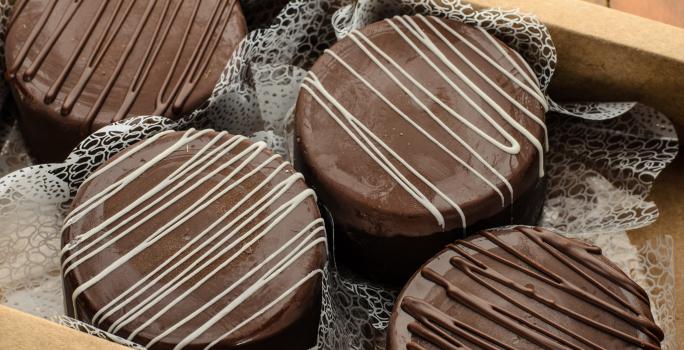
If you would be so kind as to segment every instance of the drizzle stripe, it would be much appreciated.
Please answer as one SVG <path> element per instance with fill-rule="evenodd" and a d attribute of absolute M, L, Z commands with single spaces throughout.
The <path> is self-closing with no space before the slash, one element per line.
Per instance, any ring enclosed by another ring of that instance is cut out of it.
<path fill-rule="evenodd" d="M 109 331 L 120 334 L 127 325 L 145 315 L 141 325 L 126 335 L 130 340 L 191 295 L 261 240 L 294 211 L 315 195 L 311 189 L 302 190 L 286 200 L 267 215 L 261 214 L 284 196 L 303 179 L 301 174 L 286 171 L 287 162 L 280 162 L 246 194 L 190 240 L 132 285 L 114 297 L 92 317 L 93 324 L 100 324 L 122 310 L 122 314 L 112 321 Z M 91 230 L 76 237 L 64 247 L 63 252 L 71 253 L 64 261 L 64 275 L 70 273 L 82 263 L 95 256 L 140 225 L 154 217 L 173 203 L 218 175 L 221 180 L 177 215 L 150 234 L 140 243 L 77 287 L 70 296 L 74 315 L 78 317 L 77 298 L 85 291 L 178 228 L 182 224 L 255 175 L 262 173 L 281 157 L 273 154 L 238 178 L 234 178 L 264 152 L 265 144 L 260 142 L 249 145 L 226 161 L 225 156 L 246 138 L 236 135 L 226 140 L 226 132 L 217 134 L 145 194 L 144 200 L 130 204 L 108 218 L 115 218 L 96 232 Z M 324 222 L 318 218 L 307 224 L 295 235 L 268 255 L 230 285 L 221 290 L 204 304 L 187 315 L 180 315 L 178 321 L 164 330 L 146 345 L 151 346 L 160 341 L 211 307 L 219 307 L 220 312 L 184 338 L 175 348 L 181 349 L 190 344 L 245 301 L 256 296 L 269 283 L 311 250 L 325 244 Z M 165 149 L 143 165 L 107 187 L 102 192 L 79 205 L 65 220 L 69 226 L 82 219 L 95 208 L 100 206 L 115 193 L 120 191 L 143 173 L 206 133 L 202 131 L 189 130 Z M 275 299 L 267 301 L 267 305 L 211 343 L 217 344 L 226 337 L 261 316 L 322 271 L 315 270 L 290 286 Z M 160 133 L 151 139 L 140 143 L 93 174 L 89 181 L 149 146 L 167 133 Z M 223 305 L 216 305 L 236 289 L 258 275 L 256 281 Z M 267 190 L 263 190 L 280 174 L 290 174 Z M 195 179 L 212 164 L 217 166 L 207 175 Z M 189 288 L 183 289 L 190 279 L 199 278 Z M 227 225 L 223 222 L 235 213 L 239 213 Z M 219 174 L 233 164 L 229 175 Z M 159 304 L 169 296 L 174 296 L 173 301 Z M 134 223 L 131 227 L 124 226 L 132 217 Z M 192 184 L 183 191 L 175 194 L 188 183 Z M 161 283 L 164 278 L 171 274 L 171 280 Z M 103 229 L 113 223 L 117 224 L 113 228 Z M 139 204 L 153 199 L 143 207 Z M 239 212 L 250 201 L 255 201 Z M 143 298 L 144 292 L 153 292 Z M 257 274 L 267 266 L 267 271 Z M 146 311 L 155 311 L 147 316 Z M 180 294 L 172 295 L 178 289 Z"/>
<path fill-rule="evenodd" d="M 535 228 L 517 227 L 504 234 L 510 235 L 516 233 L 544 251 L 548 255 L 531 258 L 507 244 L 495 233 L 484 231 L 479 234 L 493 244 L 495 248 L 484 248 L 472 241 L 464 240 L 448 246 L 455 256 L 442 257 L 440 261 L 448 261 L 452 268 L 463 273 L 464 278 L 459 280 L 458 285 L 437 273 L 429 263 L 421 269 L 420 276 L 442 287 L 452 301 L 461 304 L 502 327 L 542 347 L 552 349 L 604 349 L 602 345 L 596 343 L 597 338 L 588 339 L 585 334 L 566 326 L 551 318 L 551 314 L 532 307 L 532 304 L 562 315 L 560 319 L 576 322 L 609 336 L 640 348 L 656 350 L 664 335 L 654 322 L 646 317 L 631 303 L 610 290 L 607 284 L 592 277 L 585 271 L 588 269 L 614 283 L 624 291 L 631 292 L 640 289 L 621 272 L 602 259 L 600 249 L 582 242 L 567 239 L 551 232 Z M 502 345 L 483 330 L 472 328 L 427 302 L 407 295 L 400 302 L 401 308 L 415 320 L 408 324 L 408 331 L 415 337 L 423 339 L 441 348 L 450 349 L 452 345 L 458 344 L 458 339 L 453 339 L 452 334 L 485 349 L 496 349 Z M 600 322 L 589 314 L 579 312 L 562 303 L 564 296 L 551 290 L 542 295 L 533 282 L 541 282 L 608 313 L 614 317 L 614 321 Z M 548 258 L 556 259 L 560 263 L 559 267 L 567 267 L 570 272 L 635 314 L 623 310 L 576 285 L 566 276 L 562 276 L 552 268 Z M 469 281 L 474 282 L 503 300 L 514 308 L 499 306 L 468 290 L 463 290 L 458 286 Z M 535 279 L 524 285 L 510 278 L 496 267 L 486 263 L 481 257 L 485 257 Z M 634 327 L 640 334 L 633 335 L 617 327 L 619 320 Z M 502 250 L 532 269 L 516 263 L 498 254 L 497 250 Z M 584 268 L 577 266 L 570 261 L 579 262 Z M 646 341 L 642 334 L 651 339 L 653 343 Z M 581 346 L 569 340 L 580 341 Z M 411 339 L 410 344 L 419 345 Z M 532 254 L 535 250 L 529 250 L 527 254 Z"/>
<path fill-rule="evenodd" d="M 368 155 L 391 176 L 412 196 L 432 214 L 436 219 L 441 228 L 445 227 L 444 217 L 434 204 L 409 181 L 397 169 L 359 129 L 364 128 L 367 135 L 373 133 L 361 123 L 357 121 L 353 122 L 356 118 L 352 115 L 328 93 L 313 73 L 308 73 L 315 79 L 315 81 L 305 77 L 305 82 L 311 84 L 339 110 L 358 134 L 353 133 L 307 85 L 303 84 L 302 88 L 306 90 Z M 465 226 L 465 217 L 460 207 L 456 204 L 422 176 L 406 162 L 402 159 L 396 157 L 396 153 L 391 153 L 414 175 L 420 179 L 429 186 L 458 211 L 464 226 Z M 384 145 L 385 150 L 390 148 Z M 359 140 L 359 135 L 363 140 Z"/>
<path fill-rule="evenodd" d="M 111 301 L 101 309 L 96 314 L 93 318 L 93 322 L 98 321 L 98 325 L 103 320 L 109 317 L 114 312 L 125 306 L 131 301 L 135 299 L 151 287 L 155 285 L 164 277 L 169 273 L 173 271 L 180 265 L 184 263 L 202 249 L 215 241 L 224 231 L 219 231 L 209 238 L 204 240 L 206 235 L 236 210 L 257 192 L 261 190 L 268 183 L 285 167 L 286 163 L 282 163 L 258 185 L 218 219 L 187 243 L 169 258 L 152 271 Z M 254 169 L 254 170 L 233 183 L 224 191 L 220 194 L 225 194 L 255 174 L 278 157 L 274 156 Z M 188 254 L 184 256 L 176 263 L 170 267 L 166 268 L 171 262 L 184 253 L 194 244 L 202 239 L 204 239 L 200 245 Z M 131 292 L 140 286 L 159 272 L 160 273 L 155 279 L 143 286 L 139 291 L 120 303 L 119 302 Z M 102 313 L 110 308 L 112 309 L 103 314 Z M 103 319 L 98 320 L 101 314 Z"/>
<path fill-rule="evenodd" d="M 537 148 L 538 154 L 543 155 L 544 149 L 540 142 L 525 128 L 484 92 L 446 57 L 413 20 L 412 18 L 408 17 L 409 25 L 403 17 L 396 18 L 426 47 L 434 54 L 455 74 L 484 100 L 487 104 L 498 112 L 500 116 L 524 136 Z M 464 92 L 416 46 L 414 42 L 407 37 L 404 32 L 397 27 L 393 22 L 387 21 L 400 35 L 439 75 L 443 77 L 446 82 L 477 111 L 494 125 L 500 126 L 496 130 L 503 130 L 498 123 L 494 122 L 490 115 L 487 113 Z M 544 174 L 543 157 L 539 158 L 539 175 L 541 178 Z M 510 154 L 515 154 L 519 153 L 519 145 L 519 143 L 516 151 Z M 540 120 L 535 117 L 534 121 Z M 502 131 L 511 137 L 507 132 Z"/>
<path fill-rule="evenodd" d="M 539 176 L 544 177 L 543 153 L 546 147 L 472 81 L 444 55 L 412 17 L 397 17 L 384 21 L 461 97 L 506 140 L 507 144 L 500 142 L 458 113 L 419 82 L 391 57 L 361 32 L 355 29 L 347 36 L 378 68 L 436 123 L 490 171 L 507 187 L 512 201 L 514 197 L 513 189 L 509 181 L 467 143 L 437 117 L 388 67 L 393 67 L 414 86 L 454 118 L 498 149 L 512 155 L 518 154 L 521 148 L 520 143 L 486 112 L 416 45 L 415 39 L 432 53 L 472 91 L 494 109 L 503 120 L 517 130 L 537 149 L 539 156 Z M 456 210 L 461 219 L 462 225 L 466 228 L 466 218 L 458 204 L 438 189 L 436 185 L 422 175 L 345 108 L 322 84 L 311 71 L 301 86 L 352 139 L 374 161 L 410 195 L 429 212 L 434 216 L 440 227 L 445 228 L 444 217 L 434 204 L 410 181 L 404 176 L 384 153 L 388 154 Z M 526 92 L 532 95 L 545 106 L 547 102 L 536 84 L 533 89 L 509 72 L 465 38 L 447 26 L 440 18 L 416 17 L 469 67 L 499 94 L 509 101 L 526 116 L 542 127 L 546 134 L 546 128 L 542 120 L 501 88 L 462 53 L 436 28 L 430 23 L 435 22 L 462 41 L 472 50 Z M 501 190 L 496 185 L 441 143 L 394 104 L 358 72 L 333 51 L 327 50 L 327 54 L 360 81 L 399 116 L 434 144 L 498 194 L 503 207 L 506 202 Z M 530 82 L 526 72 L 506 52 L 502 52 L 509 62 Z M 341 117 L 332 111 L 330 104 L 341 113 Z M 498 43 L 496 49 L 503 51 Z M 408 36 L 400 26 L 408 31 Z M 390 65 L 385 64 L 379 57 Z"/>
<path fill-rule="evenodd" d="M 30 81 L 35 75 L 35 74 L 51 49 L 79 7 L 82 3 L 82 0 L 74 0 L 69 6 L 66 12 L 63 14 L 57 29 L 53 33 L 46 44 L 41 50 L 34 61 L 24 73 L 23 78 L 26 81 Z"/>
<path fill-rule="evenodd" d="M 275 299 L 269 304 L 229 331 L 208 345 L 205 349 L 206 350 L 210 349 L 214 346 L 221 340 L 238 330 L 261 315 L 281 301 L 287 296 L 293 293 L 296 289 L 300 287 L 306 282 L 318 274 L 323 275 L 323 270 L 318 269 L 311 272 L 294 285 L 284 292 L 277 298 Z"/>
<path fill-rule="evenodd" d="M 177 275 L 167 284 L 163 288 L 159 288 L 150 296 L 112 324 L 110 328 L 113 332 L 118 332 L 119 329 L 159 302 L 166 296 L 178 288 L 187 281 L 220 257 L 242 242 L 258 229 L 275 216 L 288 205 L 291 206 L 294 200 L 290 200 L 257 224 L 249 231 L 241 235 L 237 239 L 221 250 L 219 254 L 211 256 L 219 247 L 236 234 L 256 217 L 263 209 L 258 211 L 252 215 L 239 226 L 201 256 L 193 261 L 185 270 Z M 238 252 L 220 266 L 226 266 L 231 261 L 236 258 L 250 246 L 267 233 L 267 231 L 263 231 L 257 238 L 242 246 Z M 279 188 L 278 194 L 267 204 L 270 205 L 290 188 L 298 178 L 291 177 L 289 182 L 283 182 L 286 186 Z M 214 272 L 203 277 L 203 279 L 184 293 L 188 294 L 200 285 L 204 281 L 208 280 L 212 275 L 220 270 L 218 267 Z M 222 233 L 243 216 L 240 216 L 235 220 L 221 230 Z M 197 269 L 193 268 L 204 261 L 208 257 L 210 258 Z M 277 218 L 276 224 L 285 217 L 284 215 Z M 147 318 L 153 320 L 156 316 Z"/>
<path fill-rule="evenodd" d="M 391 108 L 405 120 L 409 123 L 428 139 L 460 164 L 473 173 L 500 195 L 502 207 L 505 205 L 505 200 L 503 195 L 496 185 L 493 184 L 466 162 L 456 155 L 445 146 L 429 134 L 429 133 L 403 112 L 385 96 L 379 91 L 340 57 L 331 50 L 325 51 L 358 79 L 361 81 Z M 440 127 L 467 149 L 484 165 L 498 177 L 506 186 L 509 190 L 511 197 L 513 196 L 513 191 L 509 182 L 487 162 L 469 145 L 450 129 L 428 108 L 419 99 L 414 99 L 417 103 Z"/>
<path fill-rule="evenodd" d="M 114 47 L 115 40 L 120 38 L 130 16 L 140 10 L 141 15 L 126 43 L 112 71 L 107 73 L 109 77 L 100 91 L 96 93 L 95 100 L 83 117 L 80 133 L 87 135 L 95 126 L 95 121 L 120 78 L 120 72 L 127 66 L 138 65 L 130 82 L 124 83 L 127 90 L 119 107 L 114 112 L 110 122 L 121 120 L 127 116 L 152 70 L 172 28 L 180 27 L 176 23 L 181 7 L 187 1 L 176 1 L 168 17 L 173 0 L 164 0 L 161 11 L 157 11 L 159 0 L 149 0 L 144 10 L 133 9 L 140 1 L 131 1 L 124 6 L 124 0 L 101 1 L 94 16 L 88 15 L 88 27 L 83 33 L 76 33 L 71 37 L 64 37 L 64 31 L 76 20 L 84 20 L 82 14 L 79 18 L 79 9 L 90 2 L 83 0 L 66 0 L 66 8 L 59 11 L 61 16 L 54 28 L 48 28 L 47 24 L 60 5 L 58 0 L 49 0 L 32 29 L 27 38 L 21 45 L 15 60 L 6 72 L 8 80 L 14 80 L 32 50 L 39 42 L 38 37 L 48 36 L 36 51 L 36 57 L 32 58 L 21 76 L 26 83 L 33 80 L 60 40 L 73 40 L 76 44 L 55 80 L 47 83 L 48 87 L 41 100 L 47 105 L 52 104 L 56 99 L 68 77 L 74 73 L 76 81 L 65 96 L 59 107 L 59 113 L 66 117 L 70 115 L 100 66 L 107 52 Z M 172 82 L 191 32 L 195 25 L 202 0 L 194 0 L 193 9 L 184 31 L 177 51 L 159 91 L 151 114 L 160 115 L 167 112 L 171 106 L 174 114 L 179 115 L 211 62 L 212 57 L 219 47 L 237 4 L 237 0 L 215 1 L 209 18 L 201 29 L 201 33 L 184 69 L 177 81 Z M 30 0 L 17 3 L 8 27 L 9 32 Z M 142 42 L 141 37 L 152 17 L 156 18 L 154 33 L 148 41 Z M 144 44 L 146 49 L 139 62 L 131 62 L 130 57 L 135 49 Z M 86 63 L 80 72 L 73 72 L 80 58 L 86 58 Z M 84 55 L 83 50 L 90 42 L 93 46 L 92 51 Z M 165 101 L 164 94 L 173 82 L 172 91 Z M 101 27 L 102 17 L 106 11 L 108 17 Z M 100 31 L 95 40 L 91 41 L 96 31 Z"/>
<path fill-rule="evenodd" d="M 96 249 L 87 254 L 86 256 L 71 264 L 63 273 L 67 273 L 82 263 L 116 242 L 173 204 L 178 200 L 189 194 L 221 171 L 234 163 L 243 155 L 253 151 L 252 155 L 218 184 L 224 185 L 240 170 L 262 150 L 257 147 L 254 149 L 248 149 L 244 151 L 236 157 L 225 163 L 202 178 L 195 182 L 173 198 L 167 201 L 143 218 L 137 221 L 125 230 Z M 189 181 L 232 149 L 236 144 L 231 144 L 231 148 L 223 150 L 212 161 L 206 162 L 203 166 L 190 176 L 159 197 L 149 204 L 142 210 L 137 211 L 106 232 L 113 232 L 135 219 L 145 211 L 155 206 L 169 195 L 180 189 Z M 95 228 L 99 236 L 87 245 L 74 253 L 64 260 L 63 266 L 76 256 L 110 235 L 101 233 L 105 226 L 101 225 Z M 131 211 L 135 207 L 130 205 L 128 207 L 106 220 L 114 222 Z M 147 195 L 136 200 L 136 204 L 141 203 L 158 193 L 158 189 L 152 189 Z M 213 192 L 218 187 L 218 185 L 209 192 Z M 166 185 L 174 180 L 172 180 L 162 184 Z M 201 160 L 195 164 L 202 164 Z"/>

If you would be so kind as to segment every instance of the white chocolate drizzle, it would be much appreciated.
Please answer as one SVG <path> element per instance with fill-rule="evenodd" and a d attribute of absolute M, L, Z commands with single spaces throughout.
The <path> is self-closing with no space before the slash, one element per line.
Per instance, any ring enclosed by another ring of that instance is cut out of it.
<path fill-rule="evenodd" d="M 511 155 L 520 153 L 521 146 L 514 136 L 506 130 L 500 120 L 512 127 L 537 149 L 539 156 L 539 177 L 544 176 L 543 154 L 548 145 L 541 142 L 463 72 L 455 63 L 450 61 L 416 21 L 420 22 L 458 57 L 461 66 L 466 66 L 527 117 L 542 128 L 546 143 L 546 126 L 542 120 L 503 89 L 474 63 L 439 30 L 432 24 L 435 23 L 455 39 L 463 43 L 474 53 L 541 104 L 545 112 L 549 106 L 529 66 L 524 70 L 515 58 L 484 30 L 484 35 L 505 58 L 524 78 L 521 80 L 475 45 L 470 40 L 447 25 L 442 19 L 418 15 L 413 17 L 403 16 L 385 20 L 406 44 L 443 80 L 504 139 L 502 143 L 456 111 L 432 92 L 364 34 L 356 29 L 347 36 L 403 93 L 446 133 L 469 152 L 469 156 L 464 159 L 456 154 L 401 109 L 333 50 L 325 50 L 327 54 L 367 88 L 401 118 L 452 159 L 492 189 L 501 199 L 501 207 L 505 206 L 506 198 L 497 185 L 489 178 L 490 174 L 480 172 L 467 162 L 471 159 L 480 163 L 506 187 L 510 200 L 514 197 L 513 189 L 508 180 L 454 130 L 448 127 L 416 94 L 416 89 L 445 111 L 464 126 L 498 149 Z M 398 168 L 402 167 L 458 212 L 463 228 L 467 226 L 466 218 L 456 199 L 442 191 L 413 165 L 408 162 L 354 115 L 328 91 L 321 81 L 312 71 L 301 86 L 368 156 L 434 217 L 441 228 L 446 229 L 444 216 L 426 194 L 421 192 Z M 486 111 L 465 91 L 466 87 L 488 106 L 496 112 L 497 119 Z M 461 86 L 424 52 L 431 52 L 465 87 Z M 411 82 L 409 86 L 402 81 Z"/>
<path fill-rule="evenodd" d="M 286 169 L 287 164 L 276 154 L 257 164 L 253 161 L 267 148 L 264 142 L 252 143 L 239 152 L 230 153 L 247 138 L 243 136 L 227 137 L 227 133 L 220 132 L 169 175 L 148 191 L 86 232 L 74 237 L 62 250 L 62 274 L 65 276 L 188 195 L 200 189 L 208 189 L 204 194 L 146 237 L 142 242 L 123 254 L 92 277 L 79 284 L 70 296 L 73 314 L 78 317 L 77 298 L 84 292 L 145 251 L 234 189 L 250 179 L 253 183 L 255 174 L 268 174 L 219 217 L 202 228 L 180 248 L 97 311 L 90 322 L 99 326 L 107 319 L 110 323 L 109 332 L 118 333 L 137 319 L 139 326 L 130 331 L 128 339 L 132 339 L 188 298 L 199 288 L 248 252 L 296 209 L 316 195 L 308 188 L 292 196 L 270 212 L 266 211 L 279 201 L 303 176 Z M 216 314 L 185 337 L 173 349 L 182 349 L 201 336 L 246 301 L 255 299 L 270 282 L 296 263 L 303 255 L 320 246 L 325 246 L 324 221 L 319 218 L 305 225 L 300 231 L 238 278 L 189 314 L 179 316 L 177 322 L 168 326 L 145 346 L 149 348 L 212 307 Z M 65 219 L 63 231 L 72 226 L 152 168 L 177 151 L 187 147 L 191 142 L 212 131 L 208 130 L 196 131 L 192 129 L 157 155 L 75 208 Z M 216 345 L 223 339 L 261 316 L 322 271 L 317 268 L 295 282 L 284 292 L 208 345 L 207 349 Z M 165 132 L 141 142 L 91 175 L 85 184 L 169 133 Z M 257 278 L 246 289 L 226 301 L 229 295 L 251 278 Z M 279 175 L 289 175 L 277 183 L 273 180 Z M 214 186 L 208 186 L 211 179 L 220 179 Z M 193 278 L 192 286 L 186 285 Z"/>

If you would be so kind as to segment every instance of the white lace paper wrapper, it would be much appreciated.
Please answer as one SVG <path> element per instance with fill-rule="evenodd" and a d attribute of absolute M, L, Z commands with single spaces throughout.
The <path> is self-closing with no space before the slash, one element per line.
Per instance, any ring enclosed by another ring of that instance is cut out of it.
<path fill-rule="evenodd" d="M 49 317 L 51 321 L 96 337 L 117 343 L 137 350 L 145 350 L 145 347 L 99 329 L 93 326 L 66 316 L 60 316 Z"/>
<path fill-rule="evenodd" d="M 10 174 L 0 180 L 0 302 L 43 317 L 63 314 L 58 262 L 59 230 L 70 200 L 82 182 L 98 165 L 127 146 L 164 130 L 208 127 L 247 135 L 266 142 L 283 155 L 290 155 L 292 110 L 307 69 L 326 48 L 352 30 L 392 15 L 418 13 L 447 17 L 483 27 L 520 52 L 534 70 L 544 92 L 551 80 L 556 62 L 555 49 L 547 30 L 536 18 L 513 10 L 475 10 L 458 0 L 360 0 L 350 4 L 337 0 L 293 0 L 281 12 L 279 4 L 254 0 L 242 0 L 251 31 L 233 55 L 207 104 L 183 120 L 175 122 L 159 117 L 138 117 L 104 128 L 89 137 L 61 164 L 26 167 L 30 162 L 15 122 L 5 111 L 0 124 L 0 175 Z M 674 318 L 674 270 L 671 237 L 664 236 L 635 247 L 624 231 L 647 225 L 657 218 L 657 207 L 646 199 L 654 178 L 676 155 L 678 144 L 670 120 L 652 109 L 631 103 L 612 103 L 559 105 L 549 100 L 552 110 L 564 115 L 550 116 L 549 187 L 541 224 L 601 246 L 607 256 L 617 263 L 650 293 L 654 316 L 666 333 L 664 349 L 675 349 Z M 334 258 L 326 269 L 318 349 L 383 349 L 387 324 L 397 292 L 361 279 L 334 263 Z M 120 338 L 64 316 L 52 319 L 84 332 L 134 347 Z M 0 0 L 3 33 L 10 0 Z M 6 96 L 6 87 L 0 84 L 0 97 Z"/>

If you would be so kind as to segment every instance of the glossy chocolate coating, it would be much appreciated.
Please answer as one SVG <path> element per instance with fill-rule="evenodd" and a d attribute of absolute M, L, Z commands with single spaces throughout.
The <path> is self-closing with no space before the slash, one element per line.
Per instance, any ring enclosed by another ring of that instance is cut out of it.
<path fill-rule="evenodd" d="M 542 206 L 544 186 L 539 171 L 540 153 L 523 135 L 504 119 L 441 61 L 436 64 L 483 110 L 493 116 L 494 120 L 521 145 L 517 155 L 504 152 L 451 116 L 384 59 L 380 59 L 448 128 L 457 134 L 510 183 L 512 192 L 463 146 L 454 139 L 437 123 L 353 41 L 347 37 L 338 42 L 314 64 L 311 72 L 337 101 L 392 149 L 460 206 L 467 221 L 466 226 L 455 208 L 402 167 L 401 172 L 422 192 L 444 217 L 444 227 L 361 148 L 306 89 L 301 90 L 296 108 L 297 167 L 307 175 L 307 180 L 333 214 L 337 228 L 346 235 L 350 249 L 339 251 L 343 255 L 353 255 L 352 261 L 364 261 L 362 268 L 378 278 L 402 284 L 418 266 L 449 242 L 473 229 L 514 223 L 535 224 Z M 503 137 L 414 50 L 409 46 L 385 20 L 366 26 L 360 32 L 441 100 L 483 132 L 505 144 Z M 536 123 L 486 82 L 418 19 L 413 18 L 454 65 L 536 139 L 543 144 L 545 137 L 543 126 Z M 536 80 L 529 70 L 517 70 L 501 53 L 501 48 L 522 68 L 527 64 L 512 50 L 482 31 L 458 22 L 426 17 L 436 27 L 439 20 L 465 37 L 518 79 Z M 545 113 L 542 104 L 475 53 L 461 41 L 449 37 L 459 50 L 502 89 L 543 122 Z M 503 194 L 504 202 L 497 192 L 412 126 L 375 93 L 332 56 L 334 52 L 396 106 L 450 151 L 486 177 Z M 439 58 L 423 46 L 419 46 L 430 59 L 437 62 Z M 330 110 L 339 111 L 333 103 L 325 103 Z M 390 20 L 403 28 L 397 18 Z M 393 160 L 392 165 L 400 167 L 399 162 Z M 442 35 L 450 35 L 440 28 Z"/>
<path fill-rule="evenodd" d="M 647 293 L 602 254 L 600 248 L 540 228 L 514 227 L 492 231 L 484 231 L 467 239 L 453 243 L 419 269 L 404 288 L 396 302 L 388 331 L 388 350 L 469 349 L 660 349 L 663 333 L 653 320 Z"/>
<path fill-rule="evenodd" d="M 130 116 L 161 115 L 176 119 L 196 109 L 209 97 L 233 50 L 246 33 L 246 24 L 237 0 L 147 1 L 21 0 L 15 5 L 5 43 L 6 71 L 5 78 L 9 81 L 19 112 L 22 131 L 32 154 L 41 162 L 59 162 L 88 134 L 110 123 Z"/>
<path fill-rule="evenodd" d="M 62 239 L 65 300 L 68 314 L 106 330 L 137 307 L 151 306 L 114 333 L 125 338 L 145 322 L 154 320 L 130 339 L 144 346 L 160 335 L 164 335 L 150 349 L 171 349 L 233 302 L 234 308 L 185 345 L 184 349 L 201 349 L 220 338 L 213 347 L 223 349 L 308 349 L 315 344 L 320 309 L 321 275 L 326 256 L 325 235 L 322 222 L 313 194 L 292 167 L 265 147 L 253 152 L 255 144 L 243 137 L 226 153 L 209 162 L 200 158 L 190 164 L 192 158 L 218 149 L 221 144 L 238 137 L 210 131 L 178 147 L 115 193 L 110 191 L 112 185 L 149 163 L 184 137 L 196 132 L 168 132 L 136 152 L 137 143 L 101 165 L 102 172 L 81 185 L 73 203 L 72 215 L 66 218 Z M 208 193 L 216 199 L 172 228 L 160 239 L 145 248 L 144 243 L 162 235 L 162 228 L 183 216 Z M 286 256 L 302 252 L 271 280 L 251 294 L 247 292 Z M 191 170 L 159 190 L 153 190 L 184 167 Z M 167 335 L 161 334 L 197 310 L 202 311 Z M 174 278 L 197 272 L 174 290 L 170 286 Z M 290 212 L 280 218 L 278 209 L 290 200 L 295 204 Z M 161 290 L 171 292 L 151 305 L 148 297 Z M 280 195 L 268 194 L 289 179 L 293 179 Z M 127 207 L 147 193 L 154 194 L 134 207 Z M 117 263 L 141 247 L 141 251 L 121 263 Z M 105 195 L 103 203 L 92 202 L 98 195 Z M 153 319 L 164 307 L 171 307 L 158 318 Z M 72 297 L 79 288 L 85 288 L 76 296 L 74 305 Z M 143 292 L 134 298 L 129 289 Z M 115 310 L 110 314 L 96 314 L 104 310 Z M 284 293 L 300 280 L 298 287 Z M 100 228 L 109 218 L 116 219 Z M 197 176 L 189 178 L 194 171 L 200 171 Z M 136 222 L 141 224 L 127 232 Z M 189 189 L 182 197 L 174 197 Z M 87 236 L 94 227 L 94 235 Z M 295 199 L 304 192 L 306 196 Z M 235 330 L 222 338 L 230 330 Z"/>

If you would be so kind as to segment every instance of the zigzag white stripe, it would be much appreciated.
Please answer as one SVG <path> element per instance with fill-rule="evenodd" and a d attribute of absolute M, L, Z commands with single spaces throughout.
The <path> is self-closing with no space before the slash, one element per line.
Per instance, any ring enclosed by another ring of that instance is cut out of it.
<path fill-rule="evenodd" d="M 303 176 L 298 173 L 289 173 L 286 169 L 287 163 L 281 161 L 245 195 L 173 254 L 97 311 L 92 320 L 94 324 L 99 324 L 121 310 L 127 310 L 111 324 L 110 331 L 118 332 L 159 303 L 189 280 L 210 267 L 200 280 L 166 304 L 129 335 L 131 339 L 186 298 L 253 246 L 308 199 L 316 196 L 310 188 L 299 192 L 263 218 L 258 217 L 287 193 Z M 62 253 L 70 253 L 62 264 L 64 276 L 69 273 L 178 201 L 202 186 L 233 165 L 232 171 L 177 215 L 149 235 L 139 244 L 89 279 L 81 283 L 70 296 L 74 314 L 78 315 L 76 300 L 78 296 L 169 234 L 232 190 L 261 173 L 281 157 L 273 155 L 238 178 L 234 178 L 249 165 L 266 147 L 263 142 L 251 144 L 225 162 L 224 157 L 246 139 L 242 136 L 234 136 L 220 143 L 227 133 L 218 133 L 189 159 L 151 189 L 92 229 L 78 236 L 63 248 Z M 286 254 L 258 278 L 257 282 L 222 308 L 220 314 L 226 316 L 243 302 L 257 295 L 260 290 L 308 251 L 325 242 L 323 221 L 319 218 L 314 220 L 235 282 L 221 291 L 204 305 L 182 318 L 150 342 L 149 347 L 218 302 L 245 281 L 256 274 L 289 248 Z M 168 156 L 210 131 L 188 130 L 182 137 L 143 165 L 112 184 L 74 209 L 65 221 L 65 229 L 74 224 Z M 136 146 L 92 175 L 96 177 L 169 133 L 160 133 Z M 301 280 L 297 281 L 285 292 L 248 319 L 250 323 L 321 271 L 315 270 Z M 214 317 L 188 336 L 176 348 L 181 349 L 214 325 L 220 318 Z M 258 194 L 280 174 L 290 174 L 263 194 Z M 227 224 L 220 224 L 251 201 L 250 205 Z M 155 287 L 154 292 L 139 302 L 142 295 Z M 168 274 L 175 274 L 169 281 L 159 284 Z M 203 175 L 210 166 L 216 167 Z M 243 320 L 238 327 L 242 327 L 247 323 Z"/>
<path fill-rule="evenodd" d="M 421 44 L 463 82 L 466 86 L 495 111 L 504 121 L 527 139 L 539 152 L 539 177 L 544 176 L 543 159 L 544 145 L 456 66 L 450 61 L 412 17 L 405 16 L 385 20 L 398 35 L 469 105 L 505 139 L 507 144 L 500 142 L 453 109 L 434 94 L 391 57 L 360 31 L 354 30 L 347 37 L 393 82 L 443 130 L 464 147 L 500 181 L 504 184 L 513 198 L 513 189 L 509 181 L 457 134 L 454 130 L 450 129 L 389 68 L 394 68 L 403 77 L 451 116 L 495 147 L 511 155 L 519 154 L 521 148 L 520 143 L 484 110 L 416 45 Z M 445 227 L 443 215 L 426 195 L 404 176 L 390 160 L 390 156 L 455 209 L 460 216 L 463 226 L 466 227 L 466 219 L 461 209 L 455 201 L 439 190 L 436 185 L 427 179 L 345 108 L 322 84 L 311 71 L 301 86 L 352 139 L 355 143 L 410 195 L 433 215 L 441 228 Z M 540 102 L 544 108 L 548 108 L 546 100 L 539 87 L 529 76 L 520 66 L 500 45 L 495 43 L 496 47 L 511 64 L 521 72 L 528 85 L 523 82 L 464 37 L 437 18 L 427 18 L 418 14 L 418 19 L 470 68 L 525 115 L 543 128 L 546 135 L 546 127 L 543 121 L 504 90 L 485 74 L 440 32 L 431 22 L 437 23 L 505 76 Z M 402 118 L 430 141 L 495 191 L 505 206 L 505 198 L 497 186 L 440 142 L 395 105 L 365 78 L 333 51 L 325 51 Z M 333 111 L 329 105 L 333 106 L 340 115 Z M 489 34 L 485 33 L 486 37 L 493 41 Z"/>

